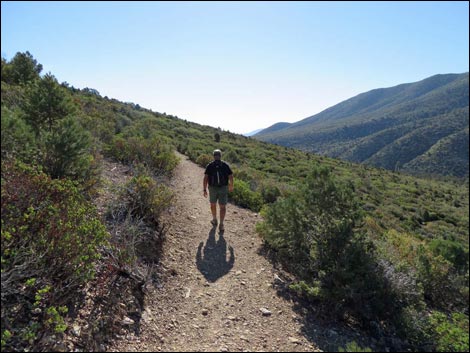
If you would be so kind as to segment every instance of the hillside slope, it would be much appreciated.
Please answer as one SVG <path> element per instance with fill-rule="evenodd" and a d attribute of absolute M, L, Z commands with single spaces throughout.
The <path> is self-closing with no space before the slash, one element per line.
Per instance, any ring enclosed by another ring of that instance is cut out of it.
<path fill-rule="evenodd" d="M 400 168 L 410 173 L 448 175 L 468 177 L 468 158 L 461 169 L 461 158 L 453 155 L 450 146 L 440 141 L 465 130 L 469 125 L 469 88 L 468 73 L 458 74 L 436 75 L 415 83 L 404 84 L 389 88 L 376 89 L 359 95 L 336 105 L 318 114 L 287 126 L 276 124 L 254 136 L 261 140 L 355 162 L 364 163 L 393 170 Z M 468 152 L 468 140 L 457 140 L 461 142 L 457 148 Z M 441 160 L 432 155 L 437 152 L 436 143 L 439 147 Z M 451 168 L 443 168 L 439 161 L 444 163 Z M 428 161 L 433 160 L 431 164 L 422 162 L 423 158 Z M 422 160 L 418 164 L 413 160 Z"/>

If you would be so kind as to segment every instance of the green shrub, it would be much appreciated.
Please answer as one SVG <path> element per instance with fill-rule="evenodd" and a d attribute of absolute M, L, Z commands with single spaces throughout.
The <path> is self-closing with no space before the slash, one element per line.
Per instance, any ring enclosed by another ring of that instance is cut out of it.
<path fill-rule="evenodd" d="M 461 313 L 454 313 L 448 317 L 444 314 L 440 312 L 433 312 L 429 319 L 429 328 L 436 344 L 435 350 L 445 352 L 469 352 L 469 317 Z"/>
<path fill-rule="evenodd" d="M 202 154 L 198 156 L 195 162 L 202 167 L 204 167 L 205 168 L 208 164 L 214 160 L 214 159 L 211 155 L 207 154 Z"/>
<path fill-rule="evenodd" d="M 90 151 L 90 142 L 91 144 L 90 134 L 79 125 L 75 118 L 69 117 L 59 121 L 53 131 L 44 134 L 43 156 L 41 162 L 44 166 L 46 172 L 54 178 L 61 178 L 66 177 L 81 180 L 86 176 L 90 167 L 91 160 Z"/>
<path fill-rule="evenodd" d="M 143 174 L 134 177 L 126 184 L 123 198 L 125 203 L 125 207 L 130 215 L 134 217 L 140 218 L 151 224 L 158 225 L 161 213 L 170 206 L 174 196 L 173 192 L 168 187 L 163 184 L 156 182 L 151 176 Z"/>
<path fill-rule="evenodd" d="M 361 218 L 351 187 L 338 182 L 327 168 L 314 168 L 298 191 L 287 197 L 278 199 L 275 203 L 264 209 L 264 222 L 260 223 L 257 228 L 269 246 L 275 250 L 286 267 L 297 275 L 301 281 L 291 288 L 311 299 L 319 299 L 340 314 L 351 313 L 365 320 L 371 320 L 378 316 L 392 315 L 395 306 L 394 295 L 381 276 L 374 258 L 373 248 L 362 236 L 354 232 L 356 225 Z"/>
<path fill-rule="evenodd" d="M 276 201 L 277 199 L 281 194 L 280 190 L 279 189 L 276 185 L 263 183 L 261 187 L 261 195 L 263 199 L 264 203 L 272 203 Z"/>
<path fill-rule="evenodd" d="M 241 160 L 238 155 L 234 150 L 230 150 L 225 154 L 224 155 L 224 160 L 225 160 L 230 163 L 240 163 Z"/>
<path fill-rule="evenodd" d="M 15 113 L 7 109 L 2 106 L 1 119 L 1 154 L 2 158 L 9 157 L 16 158 L 26 162 L 30 162 L 34 161 L 38 154 L 35 137 L 31 127 Z"/>
<path fill-rule="evenodd" d="M 263 235 L 269 244 L 280 250 L 284 251 L 287 256 L 300 262 L 314 262 L 319 269 L 326 270 L 335 265 L 336 259 L 343 254 L 346 245 L 352 237 L 352 231 L 359 218 L 358 209 L 351 190 L 335 181 L 327 168 L 315 168 L 307 179 L 305 184 L 300 187 L 297 193 L 284 199 L 279 200 L 269 208 L 266 216 L 265 227 Z M 299 252 L 303 255 L 299 258 Z"/>
<path fill-rule="evenodd" d="M 340 347 L 338 350 L 340 352 L 371 352 L 373 351 L 369 348 L 368 347 L 364 348 L 360 347 L 355 341 L 351 341 L 353 342 L 348 343 L 345 348 Z"/>
<path fill-rule="evenodd" d="M 133 136 L 126 138 L 121 135 L 117 135 L 113 139 L 110 145 L 106 146 L 105 153 L 123 163 L 132 164 L 144 163 L 155 175 L 170 175 L 178 163 L 178 159 L 174 154 L 170 145 L 166 143 L 163 139 L 156 137 L 145 139 L 141 137 L 133 137 Z"/>
<path fill-rule="evenodd" d="M 36 333 L 40 331 L 44 334 L 48 330 L 55 332 L 63 331 L 64 323 L 61 318 L 65 315 L 65 309 L 56 309 L 59 302 L 61 306 L 70 304 L 78 289 L 94 277 L 96 264 L 100 256 L 100 248 L 107 244 L 108 234 L 97 216 L 95 208 L 85 200 L 73 182 L 65 179 L 53 180 L 44 173 L 36 172 L 25 166 L 2 161 L 1 209 L 2 215 L 1 246 L 2 294 L 2 329 L 7 327 L 11 334 L 9 342 L 14 346 L 31 346 L 37 338 Z M 45 314 L 37 316 L 36 311 Z"/>
<path fill-rule="evenodd" d="M 252 191 L 249 186 L 245 181 L 234 178 L 234 188 L 233 192 L 229 194 L 229 200 L 242 207 L 248 208 L 256 212 L 260 210 L 263 204 L 262 196 L 257 192 Z"/>
<path fill-rule="evenodd" d="M 469 259 L 468 251 L 464 249 L 463 245 L 455 241 L 449 240 L 445 240 L 440 238 L 432 240 L 429 244 L 431 250 L 435 256 L 442 256 L 446 260 L 453 264 L 455 268 L 459 273 L 464 274 L 468 269 L 468 257 Z"/>
<path fill-rule="evenodd" d="M 460 276 L 456 276 L 454 273 L 453 265 L 442 256 L 434 254 L 423 246 L 420 246 L 417 252 L 417 266 L 416 264 L 418 279 L 423 286 L 425 298 L 436 308 L 446 310 L 456 305 L 465 307 L 468 297 L 466 300 L 458 289 L 463 287 L 463 283 L 459 283 Z"/>

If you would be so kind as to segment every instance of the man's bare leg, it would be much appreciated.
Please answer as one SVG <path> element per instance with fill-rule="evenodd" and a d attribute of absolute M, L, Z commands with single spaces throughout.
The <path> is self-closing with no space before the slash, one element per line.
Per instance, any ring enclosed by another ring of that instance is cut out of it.
<path fill-rule="evenodd" d="M 219 204 L 220 210 L 220 229 L 223 230 L 224 228 L 224 221 L 226 213 L 226 205 L 223 205 Z"/>
<path fill-rule="evenodd" d="M 213 219 L 211 223 L 214 225 L 217 225 L 216 207 L 216 203 L 212 203 L 210 204 L 211 208 L 211 212 L 213 217 Z"/>

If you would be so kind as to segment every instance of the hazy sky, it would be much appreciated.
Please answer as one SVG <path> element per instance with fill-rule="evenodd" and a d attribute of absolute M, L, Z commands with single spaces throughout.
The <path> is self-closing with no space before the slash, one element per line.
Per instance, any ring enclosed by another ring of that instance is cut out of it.
<path fill-rule="evenodd" d="M 467 1 L 423 2 L 139 2 L 45 2 L 1 1 L 1 53 L 8 61 L 18 52 L 29 51 L 44 68 L 42 73 L 51 72 L 61 82 L 65 81 L 78 88 L 96 88 L 101 95 L 127 102 L 132 102 L 155 111 L 168 113 L 192 121 L 240 133 L 266 127 L 280 121 L 294 122 L 315 114 L 350 97 L 369 90 L 422 80 L 435 74 L 460 73 L 469 71 L 469 5 Z"/>

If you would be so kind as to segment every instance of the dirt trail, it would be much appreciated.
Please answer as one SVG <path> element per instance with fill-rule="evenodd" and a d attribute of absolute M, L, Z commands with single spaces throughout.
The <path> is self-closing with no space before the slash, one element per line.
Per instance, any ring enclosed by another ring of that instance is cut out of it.
<path fill-rule="evenodd" d="M 227 210 L 225 232 L 221 234 L 209 224 L 211 217 L 208 200 L 202 196 L 203 169 L 180 155 L 181 159 L 171 185 L 177 196 L 175 204 L 163 221 L 169 225 L 162 261 L 163 280 L 161 288 L 152 288 L 147 295 L 138 334 L 133 334 L 116 341 L 108 350 L 114 351 L 319 351 L 302 333 L 302 319 L 293 309 L 293 303 L 277 295 L 274 285 L 278 279 L 271 263 L 258 253 L 263 245 L 255 231 L 255 224 L 261 219 L 258 215 L 248 210 L 229 204 Z"/>

